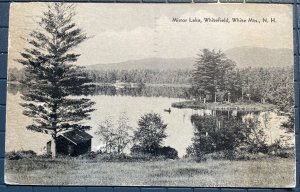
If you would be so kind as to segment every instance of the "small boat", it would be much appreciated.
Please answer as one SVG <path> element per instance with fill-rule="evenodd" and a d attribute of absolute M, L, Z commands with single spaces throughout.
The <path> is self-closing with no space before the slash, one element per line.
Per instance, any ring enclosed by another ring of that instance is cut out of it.
<path fill-rule="evenodd" d="M 171 109 L 170 108 L 168 109 L 164 109 L 165 112 L 171 113 Z"/>

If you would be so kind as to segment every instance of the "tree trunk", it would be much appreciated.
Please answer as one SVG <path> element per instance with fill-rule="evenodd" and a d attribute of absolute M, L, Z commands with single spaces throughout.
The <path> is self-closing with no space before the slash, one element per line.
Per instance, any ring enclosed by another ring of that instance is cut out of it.
<path fill-rule="evenodd" d="M 215 91 L 214 96 L 214 101 L 216 104 L 217 100 L 217 95 Z"/>
<path fill-rule="evenodd" d="M 53 136 L 52 139 L 51 145 L 52 144 L 51 146 L 52 158 L 56 158 L 57 156 L 57 147 L 56 146 L 57 142 L 56 144 L 57 140 L 56 136 Z"/>
<path fill-rule="evenodd" d="M 242 102 L 244 100 L 244 96 L 243 87 L 241 91 L 242 91 Z"/>

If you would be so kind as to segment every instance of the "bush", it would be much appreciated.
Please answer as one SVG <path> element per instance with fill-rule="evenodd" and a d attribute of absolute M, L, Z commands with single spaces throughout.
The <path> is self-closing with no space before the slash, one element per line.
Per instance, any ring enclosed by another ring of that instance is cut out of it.
<path fill-rule="evenodd" d="M 275 142 L 268 147 L 268 153 L 271 155 L 283 158 L 287 158 L 292 157 L 294 156 L 294 152 L 292 151 L 293 152 L 288 152 L 288 149 L 284 148 L 282 142 L 281 144 L 281 140 L 275 140 Z"/>
<path fill-rule="evenodd" d="M 165 159 L 174 159 L 178 158 L 178 151 L 175 149 L 171 147 L 167 146 L 162 147 L 158 147 L 150 152 L 142 147 L 137 145 L 134 145 L 131 149 L 131 155 L 134 156 L 144 156 L 151 159 L 152 158 L 157 158 L 159 157 Z"/>
<path fill-rule="evenodd" d="M 5 155 L 7 159 L 12 160 L 17 160 L 27 158 L 27 159 L 32 158 L 38 157 L 37 156 L 37 155 L 34 151 L 30 150 L 25 151 L 23 150 L 21 151 L 15 151 L 7 152 Z"/>
<path fill-rule="evenodd" d="M 240 146 L 246 141 L 247 137 L 247 124 L 242 121 L 241 119 L 233 118 L 229 120 L 225 117 L 221 116 L 219 117 L 211 116 L 206 116 L 192 115 L 191 120 L 195 127 L 195 131 L 193 139 L 193 145 L 187 149 L 187 153 L 195 156 L 201 161 L 204 155 L 222 151 L 222 152 L 226 151 L 228 152 L 233 151 Z M 231 154 L 226 154 L 226 158 L 231 159 L 233 155 Z"/>
<path fill-rule="evenodd" d="M 141 146 L 137 145 L 133 145 L 130 150 L 132 155 L 139 154 L 144 154 L 145 153 L 143 148 Z"/>
<path fill-rule="evenodd" d="M 148 113 L 144 115 L 139 118 L 138 123 L 138 127 L 136 131 L 134 133 L 134 137 L 135 145 L 140 146 L 143 153 L 144 152 L 152 154 L 155 154 L 158 148 L 160 148 L 163 141 L 167 136 L 165 132 L 168 125 L 164 123 L 160 115 L 156 113 Z"/>
<path fill-rule="evenodd" d="M 43 159 L 51 159 L 52 158 L 52 154 L 50 153 L 44 153 L 46 154 L 38 155 L 38 158 Z"/>
<path fill-rule="evenodd" d="M 111 153 L 102 153 L 98 154 L 97 155 L 95 158 L 98 160 L 112 162 L 117 161 L 115 162 L 124 161 L 130 161 L 130 157 L 129 156 L 125 154 Z"/>
<path fill-rule="evenodd" d="M 248 146 L 247 151 L 251 153 L 264 153 L 264 154 L 268 153 L 269 149 L 268 145 L 266 143 L 262 142 L 260 143 L 252 143 L 252 144 Z"/>
<path fill-rule="evenodd" d="M 250 152 L 246 150 L 239 150 L 239 149 L 234 151 L 234 159 L 237 160 L 255 160 L 269 158 L 269 155 L 261 152 L 253 153 Z"/>
<path fill-rule="evenodd" d="M 232 150 L 223 150 L 225 151 L 211 152 L 213 153 L 204 154 L 201 158 L 197 158 L 197 161 L 205 161 L 210 159 L 211 160 L 234 160 L 235 158 L 235 152 Z"/>
<path fill-rule="evenodd" d="M 167 159 L 174 159 L 178 158 L 178 151 L 175 149 L 171 147 L 167 146 L 168 147 L 160 147 L 158 150 L 158 155 L 166 158 Z"/>
<path fill-rule="evenodd" d="M 266 145 L 266 136 L 262 127 L 259 126 L 261 123 L 255 115 L 255 117 L 247 118 L 243 120 L 239 118 L 233 118 L 229 119 L 221 115 L 217 117 L 213 116 L 206 116 L 192 115 L 191 120 L 194 125 L 195 129 L 193 140 L 193 144 L 187 148 L 187 156 L 194 157 L 200 161 L 208 158 L 235 159 L 250 159 L 270 153 L 270 151 L 277 156 L 286 157 L 288 156 L 279 141 L 270 146 Z"/>
<path fill-rule="evenodd" d="M 136 153 L 131 155 L 130 156 L 125 154 L 111 153 L 102 153 L 97 155 L 95 159 L 96 159 L 100 161 L 111 162 L 128 162 L 145 161 L 151 161 L 164 160 L 165 158 L 166 157 L 159 156 L 155 156 L 155 157 L 149 154 Z"/>
<path fill-rule="evenodd" d="M 97 153 L 93 151 L 89 151 L 91 152 L 87 152 L 87 153 L 80 156 L 80 158 L 85 159 L 93 159 L 97 157 Z"/>

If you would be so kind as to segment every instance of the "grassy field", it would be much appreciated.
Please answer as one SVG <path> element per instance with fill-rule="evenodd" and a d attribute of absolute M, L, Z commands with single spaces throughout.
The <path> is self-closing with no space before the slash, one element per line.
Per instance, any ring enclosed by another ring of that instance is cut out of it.
<path fill-rule="evenodd" d="M 215 187 L 249 187 L 253 186 L 260 187 L 274 187 L 293 186 L 295 172 L 294 168 L 295 164 L 293 159 L 277 159 L 242 161 L 212 160 L 198 163 L 184 159 L 163 161 L 133 162 L 104 162 L 97 160 L 63 159 L 58 159 L 54 160 L 48 159 L 33 160 L 29 159 L 13 160 L 6 160 L 6 182 L 12 183 L 29 184 L 64 185 L 116 185 L 120 186 L 124 185 L 145 186 L 180 186 Z"/>
<path fill-rule="evenodd" d="M 183 108 L 202 109 L 223 110 L 231 110 L 250 111 L 262 111 L 274 109 L 275 107 L 274 105 L 265 103 L 243 103 L 239 102 L 233 103 L 203 103 L 199 101 L 182 101 L 184 102 L 180 102 L 172 103 L 172 107 L 179 108 Z"/>

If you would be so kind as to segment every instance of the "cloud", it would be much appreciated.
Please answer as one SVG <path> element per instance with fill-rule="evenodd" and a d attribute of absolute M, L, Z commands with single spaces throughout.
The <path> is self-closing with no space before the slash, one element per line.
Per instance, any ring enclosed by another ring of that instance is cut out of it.
<path fill-rule="evenodd" d="M 78 63 L 85 65 L 101 63 L 110 63 L 152 57 L 177 58 L 188 57 L 194 57 L 202 48 L 220 49 L 225 50 L 236 47 L 245 46 L 276 48 L 292 48 L 292 11 L 291 7 L 284 5 L 264 5 L 242 4 L 236 5 L 202 4 L 178 5 L 174 4 L 164 5 L 140 4 L 139 5 L 131 4 L 79 4 L 77 8 L 76 22 L 88 35 L 92 37 L 78 47 L 76 51 L 81 53 Z M 277 23 L 270 24 L 240 23 L 176 23 L 171 21 L 175 17 L 181 18 L 226 17 L 248 18 L 251 17 L 260 19 L 265 17 L 272 18 L 276 18 Z M 22 17 L 22 22 L 16 22 L 14 28 L 21 29 L 33 20 L 31 17 L 42 11 L 32 3 L 31 7 L 27 7 L 26 11 L 14 15 L 14 20 L 19 21 Z M 15 45 L 20 43 L 19 38 L 14 37 L 11 46 L 16 47 L 12 56 L 14 56 L 24 47 Z M 15 32 L 15 36 L 19 35 Z"/>

